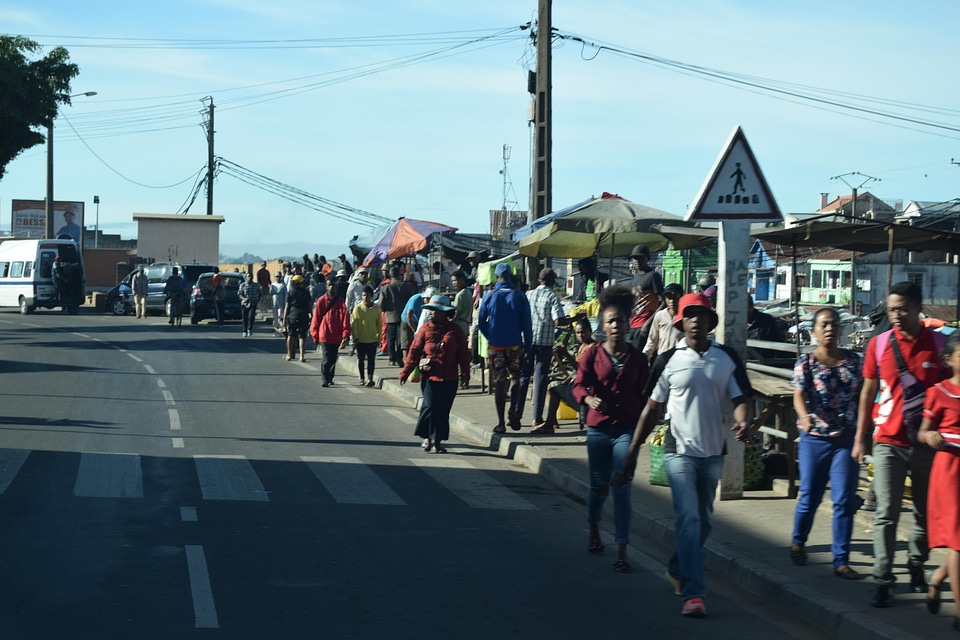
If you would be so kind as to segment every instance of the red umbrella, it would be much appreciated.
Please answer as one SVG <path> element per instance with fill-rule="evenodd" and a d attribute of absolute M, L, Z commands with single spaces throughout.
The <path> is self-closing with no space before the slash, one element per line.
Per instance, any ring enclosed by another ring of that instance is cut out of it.
<path fill-rule="evenodd" d="M 414 253 L 426 248 L 434 234 L 444 234 L 456 232 L 457 228 L 433 222 L 412 219 L 400 218 L 397 222 L 390 226 L 384 235 L 376 244 L 364 260 L 363 265 L 368 267 L 377 265 L 387 261 Z"/>

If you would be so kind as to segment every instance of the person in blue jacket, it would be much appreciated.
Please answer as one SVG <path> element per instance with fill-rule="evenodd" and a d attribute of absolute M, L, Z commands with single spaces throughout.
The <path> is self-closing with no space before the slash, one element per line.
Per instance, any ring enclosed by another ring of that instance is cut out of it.
<path fill-rule="evenodd" d="M 482 299 L 478 313 L 478 328 L 488 341 L 488 367 L 494 392 L 498 423 L 493 429 L 494 433 L 505 433 L 505 415 L 508 393 L 510 398 L 509 423 L 512 430 L 519 430 L 523 399 L 520 394 L 520 380 L 525 354 L 530 352 L 532 340 L 532 324 L 530 307 L 526 295 L 514 286 L 512 268 L 508 263 L 500 263 L 495 270 L 497 281 L 493 290 L 489 291 Z"/>

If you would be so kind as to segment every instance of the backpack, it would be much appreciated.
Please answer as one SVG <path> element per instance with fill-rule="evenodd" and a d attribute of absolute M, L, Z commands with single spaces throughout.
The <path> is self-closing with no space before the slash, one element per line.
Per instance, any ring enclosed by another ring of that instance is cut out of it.
<path fill-rule="evenodd" d="M 893 350 L 898 368 L 898 377 L 903 398 L 902 415 L 902 420 L 906 430 L 909 442 L 914 446 L 918 444 L 918 432 L 923 419 L 923 410 L 926 388 L 907 367 L 903 358 L 896 340 L 892 339 L 893 329 L 877 335 L 875 341 L 874 352 L 877 363 L 877 374 L 879 380 L 881 357 L 889 345 Z M 943 349 L 946 338 L 942 332 L 931 331 L 935 348 L 938 354 Z"/>

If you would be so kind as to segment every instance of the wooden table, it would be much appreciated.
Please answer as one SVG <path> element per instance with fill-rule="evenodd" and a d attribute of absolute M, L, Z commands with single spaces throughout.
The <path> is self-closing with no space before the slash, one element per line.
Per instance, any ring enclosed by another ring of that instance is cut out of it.
<path fill-rule="evenodd" d="M 754 422 L 754 429 L 777 439 L 777 450 L 787 452 L 788 498 L 795 498 L 797 494 L 797 471 L 795 442 L 799 435 L 796 426 L 796 416 L 793 406 L 793 398 L 794 390 L 788 378 L 781 376 L 755 370 L 747 364 L 748 377 L 755 393 L 754 397 L 758 410 Z M 767 424 L 773 418 L 773 427 Z M 792 372 L 784 370 L 786 376 Z"/>

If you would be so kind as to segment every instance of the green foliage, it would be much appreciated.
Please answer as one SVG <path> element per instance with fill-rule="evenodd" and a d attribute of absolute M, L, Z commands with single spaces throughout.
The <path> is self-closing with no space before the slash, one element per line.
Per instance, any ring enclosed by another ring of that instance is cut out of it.
<path fill-rule="evenodd" d="M 60 104 L 70 104 L 71 80 L 79 74 L 79 67 L 69 62 L 69 52 L 61 47 L 54 48 L 44 57 L 33 60 L 28 58 L 28 54 L 37 54 L 41 48 L 36 42 L 20 36 L 0 36 L 0 180 L 4 175 L 6 166 L 24 150 L 45 142 L 46 138 L 42 131 L 53 122 Z"/>

